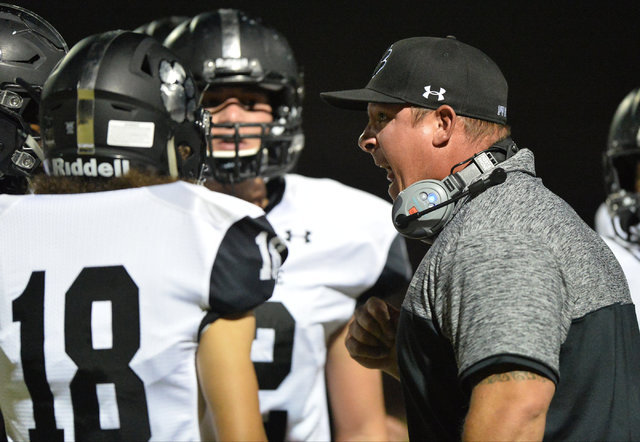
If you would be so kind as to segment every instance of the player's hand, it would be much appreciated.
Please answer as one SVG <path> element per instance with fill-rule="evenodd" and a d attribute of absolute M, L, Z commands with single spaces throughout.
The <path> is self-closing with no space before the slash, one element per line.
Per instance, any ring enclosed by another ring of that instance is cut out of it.
<path fill-rule="evenodd" d="M 348 332 L 345 340 L 345 344 L 352 358 L 362 365 L 368 368 L 380 369 L 397 378 L 399 377 L 397 364 L 395 344 L 399 314 L 399 310 L 379 298 L 372 297 L 363 305 L 357 308 L 349 325 Z"/>

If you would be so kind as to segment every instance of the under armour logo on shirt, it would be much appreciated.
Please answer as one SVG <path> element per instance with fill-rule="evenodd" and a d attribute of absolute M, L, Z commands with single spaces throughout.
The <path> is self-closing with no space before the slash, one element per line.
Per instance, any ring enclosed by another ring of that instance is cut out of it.
<path fill-rule="evenodd" d="M 429 85 L 430 86 L 425 86 L 425 92 L 422 96 L 428 100 L 430 95 L 434 95 L 438 97 L 438 101 L 443 101 L 444 99 L 444 95 L 447 91 L 443 88 L 440 88 L 439 91 L 433 91 L 431 90 L 431 86 Z"/>
<path fill-rule="evenodd" d="M 290 230 L 286 230 L 286 241 L 291 242 L 293 238 L 298 238 L 302 239 L 306 243 L 307 243 L 311 242 L 310 235 L 311 237 L 311 232 L 307 230 L 306 230 L 304 234 L 296 234 L 294 233 Z"/>

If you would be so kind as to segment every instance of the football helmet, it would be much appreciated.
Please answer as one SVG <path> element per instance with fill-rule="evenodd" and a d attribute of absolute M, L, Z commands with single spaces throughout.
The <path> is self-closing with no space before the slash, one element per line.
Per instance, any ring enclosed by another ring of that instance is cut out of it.
<path fill-rule="evenodd" d="M 39 97 L 44 83 L 52 69 L 68 51 L 67 44 L 55 28 L 45 20 L 29 10 L 17 6 L 0 3 L 0 176 L 7 182 L 21 181 L 8 178 L 30 176 L 40 163 L 41 150 L 37 141 L 38 135 L 29 125 L 37 125 Z"/>
<path fill-rule="evenodd" d="M 211 124 L 212 129 L 216 127 L 227 128 L 224 135 L 208 134 L 207 166 L 208 174 L 221 183 L 232 183 L 259 176 L 267 178 L 283 175 L 294 167 L 304 145 L 302 125 L 303 76 L 297 65 L 292 51 L 285 37 L 275 29 L 263 24 L 259 18 L 251 17 L 241 11 L 233 9 L 220 9 L 215 11 L 202 13 L 179 25 L 163 42 L 188 64 L 201 91 L 205 92 L 221 86 L 255 87 L 267 92 L 273 112 L 273 122 L 257 124 L 239 123 Z M 216 137 L 235 142 L 235 152 L 213 150 L 213 142 Z M 260 138 L 260 148 L 247 153 L 239 148 L 241 140 L 248 138 Z M 241 133 L 242 128 L 259 128 Z M 234 135 L 228 135 L 228 128 L 233 129 Z"/>
<path fill-rule="evenodd" d="M 626 95 L 617 108 L 610 126 L 607 148 L 603 156 L 605 190 L 607 194 L 606 204 L 616 235 L 626 241 L 640 244 L 640 92 L 640 88 L 636 88 Z"/>
<path fill-rule="evenodd" d="M 192 76 L 175 55 L 154 38 L 130 31 L 116 30 L 87 37 L 76 44 L 51 74 L 44 86 L 40 111 L 43 143 L 45 172 L 49 175 L 61 176 L 108 177 L 124 175 L 132 167 L 174 177 L 198 179 L 204 164 L 206 118 L 201 115 L 196 106 L 197 94 Z M 191 150 L 188 156 L 179 155 L 179 146 L 190 146 Z"/>
<path fill-rule="evenodd" d="M 153 37 L 163 43 L 165 39 L 177 25 L 189 19 L 187 16 L 170 16 L 157 19 L 140 26 L 133 30 L 135 32 L 139 32 Z"/>

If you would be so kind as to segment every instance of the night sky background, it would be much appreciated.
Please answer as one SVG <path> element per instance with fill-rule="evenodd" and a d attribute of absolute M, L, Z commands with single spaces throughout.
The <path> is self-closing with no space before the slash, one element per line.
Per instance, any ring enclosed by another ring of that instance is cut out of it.
<path fill-rule="evenodd" d="M 640 2 L 496 1 L 439 2 L 427 1 L 281 1 L 124 1 L 34 0 L 15 2 L 47 19 L 71 46 L 87 35 L 114 29 L 133 29 L 154 19 L 171 15 L 191 16 L 201 12 L 222 7 L 233 7 L 263 18 L 263 22 L 280 30 L 288 39 L 304 72 L 306 89 L 304 108 L 306 143 L 297 171 L 308 176 L 329 177 L 388 199 L 385 172 L 375 167 L 369 156 L 357 149 L 356 140 L 365 123 L 365 112 L 351 112 L 333 108 L 319 98 L 320 91 L 364 87 L 381 56 L 392 42 L 412 36 L 455 36 L 461 41 L 480 48 L 500 66 L 509 83 L 508 117 L 514 139 L 519 146 L 532 149 L 536 155 L 537 172 L 547 187 L 565 199 L 588 224 L 593 225 L 593 215 L 604 196 L 601 161 L 612 115 L 621 99 L 632 89 L 640 86 Z M 415 242 L 409 246 L 414 260 L 420 256 L 424 246 Z"/>

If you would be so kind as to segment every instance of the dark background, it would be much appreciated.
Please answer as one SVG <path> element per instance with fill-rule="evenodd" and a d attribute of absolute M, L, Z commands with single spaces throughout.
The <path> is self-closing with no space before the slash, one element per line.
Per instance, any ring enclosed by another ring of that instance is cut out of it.
<path fill-rule="evenodd" d="M 305 74 L 305 127 L 307 143 L 298 167 L 299 172 L 311 176 L 330 177 L 388 199 L 385 172 L 374 167 L 369 156 L 356 149 L 356 139 L 365 124 L 365 113 L 334 109 L 319 99 L 319 91 L 364 87 L 378 61 L 390 43 L 403 38 L 421 35 L 441 36 L 454 35 L 460 40 L 481 49 L 498 63 L 510 84 L 508 117 L 514 138 L 519 146 L 531 148 L 537 155 L 537 171 L 549 188 L 569 202 L 583 219 L 591 225 L 596 208 L 605 196 L 602 181 L 601 157 L 606 145 L 609 122 L 620 100 L 632 89 L 640 85 L 640 2 L 479 1 L 449 2 L 392 0 L 380 1 L 266 1 L 124 1 L 36 0 L 16 3 L 41 15 L 55 26 L 71 46 L 85 36 L 112 29 L 131 29 L 157 18 L 170 15 L 191 15 L 221 7 L 233 7 L 263 18 L 264 22 L 280 30 L 288 39 Z M 411 244 L 412 258 L 420 255 L 422 245 Z"/>

